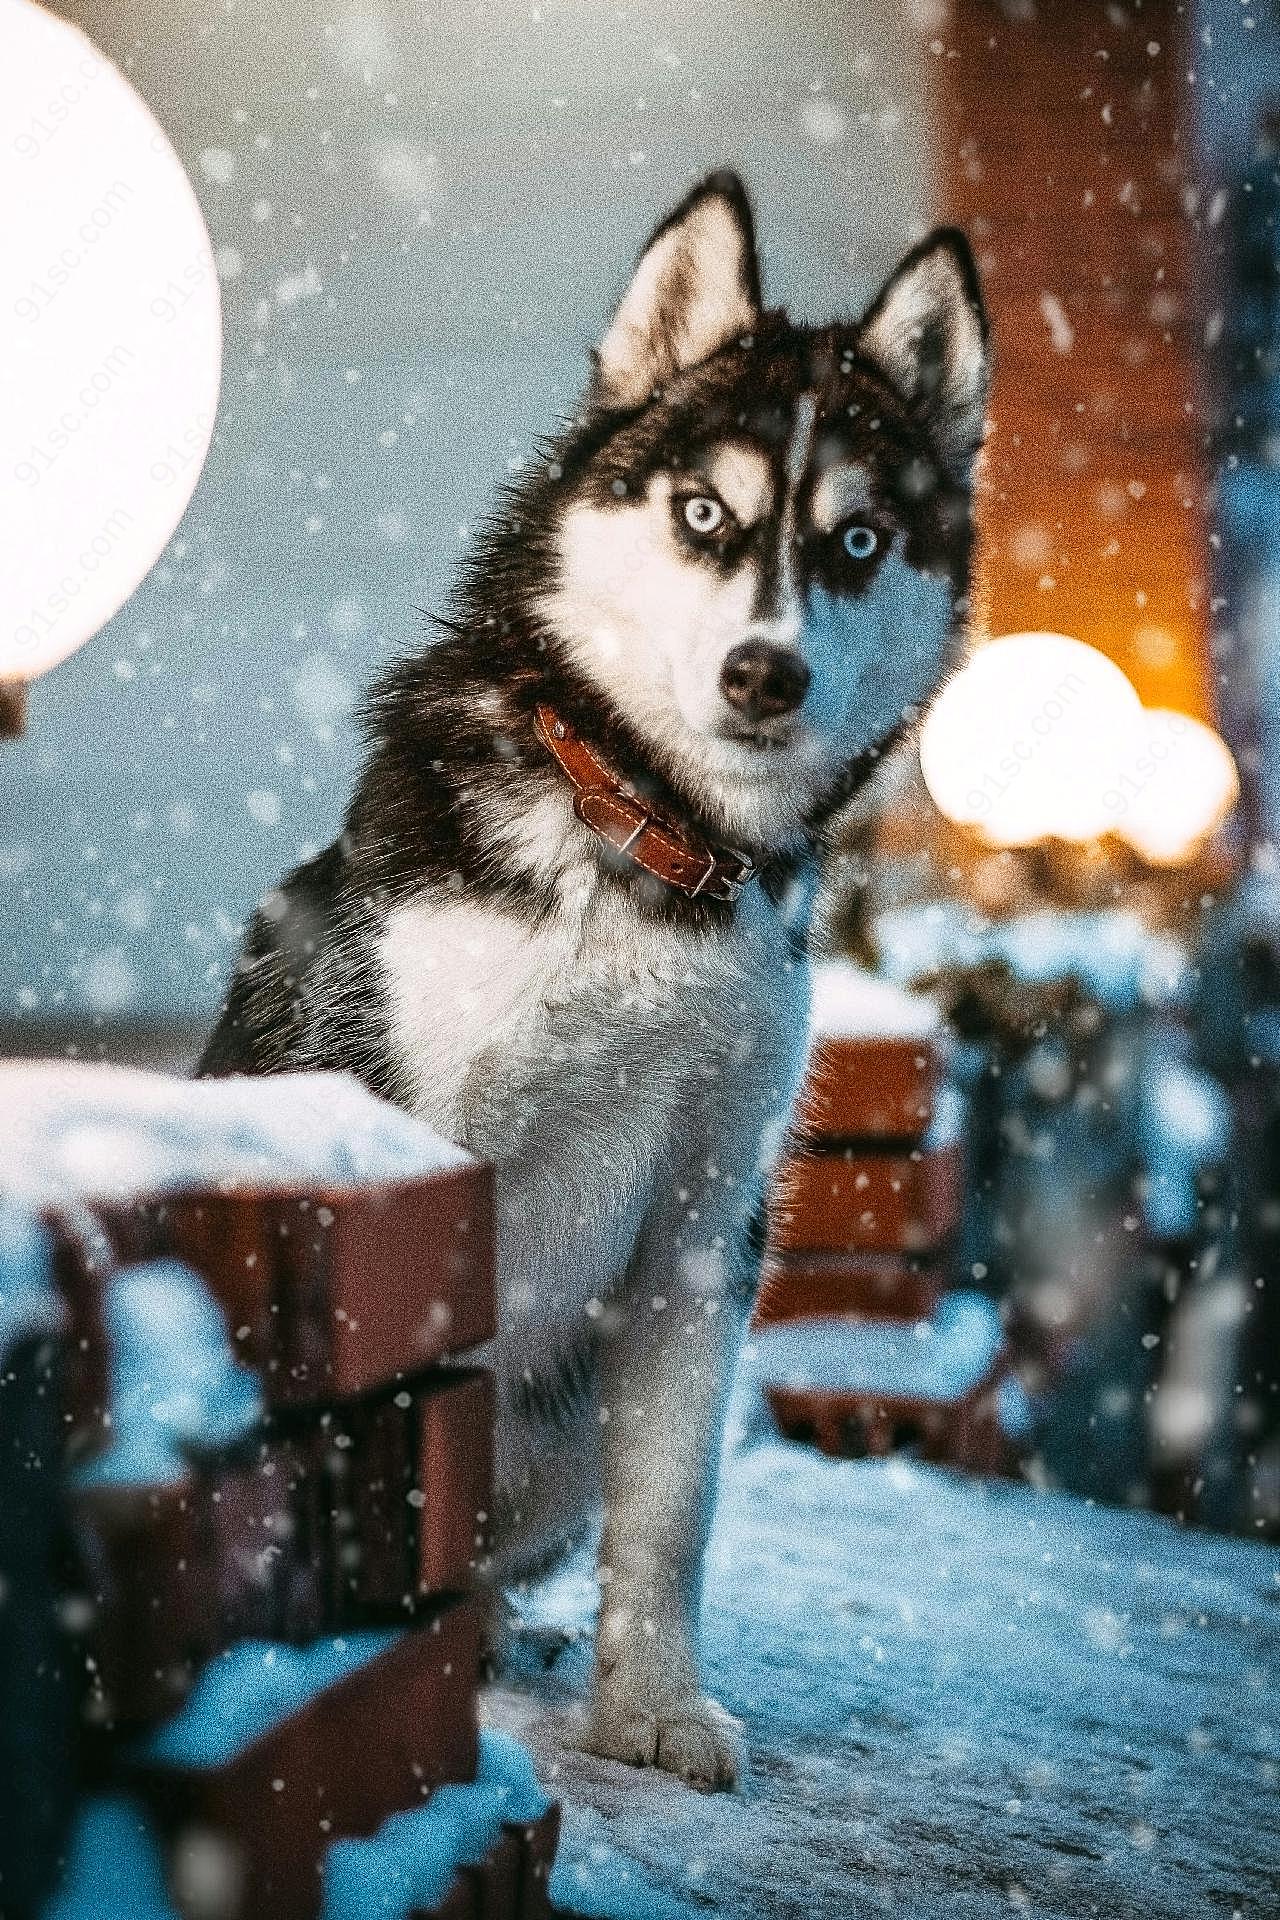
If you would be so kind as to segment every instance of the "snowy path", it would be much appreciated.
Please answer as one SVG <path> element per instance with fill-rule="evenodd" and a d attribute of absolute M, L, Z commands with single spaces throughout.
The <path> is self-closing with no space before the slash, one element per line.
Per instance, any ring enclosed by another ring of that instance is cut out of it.
<path fill-rule="evenodd" d="M 648 1920 L 713 1913 L 739 1920 L 989 1920 L 1015 1912 L 1061 1920 L 1276 1920 L 1280 1900 L 1280 1558 L 1256 1544 L 1182 1532 L 1150 1516 L 1092 1510 L 1070 1497 L 968 1482 L 903 1464 L 836 1464 L 769 1440 L 728 1466 L 709 1570 L 706 1638 L 714 1692 L 746 1722 L 752 1760 L 742 1796 L 704 1799 L 661 1777 L 586 1758 L 569 1744 L 586 1668 L 586 1647 L 573 1646 L 550 1674 L 490 1690 L 486 1717 L 522 1735 L 567 1815 L 555 1897 L 583 1915 Z M 570 1574 L 543 1596 L 548 1615 L 585 1620 L 590 1589 Z"/>

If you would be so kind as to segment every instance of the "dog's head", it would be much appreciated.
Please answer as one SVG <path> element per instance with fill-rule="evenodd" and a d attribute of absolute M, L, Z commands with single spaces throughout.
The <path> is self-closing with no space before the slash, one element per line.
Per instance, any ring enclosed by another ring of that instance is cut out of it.
<path fill-rule="evenodd" d="M 595 378 L 582 424 L 565 445 L 550 532 L 550 577 L 538 611 L 576 666 L 725 826 L 756 842 L 786 837 L 837 783 L 849 764 L 896 733 L 936 691 L 954 653 L 969 580 L 971 474 L 983 433 L 987 377 L 986 319 L 970 253 L 961 235 L 941 231 L 913 250 L 862 320 L 809 329 L 763 309 L 749 202 L 736 178 L 717 174 L 695 190 L 653 234 L 597 354 Z"/>

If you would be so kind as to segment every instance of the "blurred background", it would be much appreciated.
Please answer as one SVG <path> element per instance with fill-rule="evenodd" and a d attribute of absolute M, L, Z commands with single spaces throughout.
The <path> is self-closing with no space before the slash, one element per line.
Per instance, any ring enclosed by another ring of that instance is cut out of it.
<path fill-rule="evenodd" d="M 1065 665 L 1033 644 L 984 695 L 982 710 L 1034 749 L 1013 772 L 967 760 L 964 707 L 886 770 L 834 876 L 835 946 L 905 993 L 932 995 L 946 1020 L 945 1076 L 963 1111 L 961 1197 L 930 1259 L 997 1312 L 1021 1398 L 1008 1415 L 1014 1469 L 1109 1500 L 1158 1506 L 1200 1524 L 1280 1534 L 1280 1095 L 1280 701 L 1280 175 L 1280 6 L 1231 0 L 860 0 L 859 5 L 753 4 L 427 8 L 398 1 L 228 9 L 102 3 L 56 8 L 127 74 L 169 136 L 200 199 L 222 302 L 222 391 L 209 458 L 189 509 L 159 562 L 96 639 L 32 686 L 26 731 L 0 757 L 0 1050 L 187 1065 L 216 1010 L 248 911 L 267 886 L 334 835 L 354 777 L 353 703 L 376 667 L 425 633 L 493 488 L 580 391 L 587 358 L 645 232 L 699 173 L 737 167 L 755 195 L 769 294 L 808 318 L 861 310 L 906 247 L 941 218 L 972 234 L 990 295 L 999 358 L 976 623 L 983 634 L 1055 632 L 1096 651 Z M 1090 786 L 1079 770 L 1121 695 L 1090 676 L 1100 652 L 1149 730 L 1146 748 Z M 102 216 L 128 223 L 131 182 L 107 169 Z"/>
<path fill-rule="evenodd" d="M 115 622 L 33 696 L 30 735 L 5 754 L 4 868 L 21 906 L 0 932 L 4 1008 L 36 1022 L 206 1023 L 215 1008 L 243 915 L 281 870 L 333 836 L 355 767 L 350 704 L 379 662 L 425 635 L 422 609 L 441 609 L 469 532 L 497 483 L 578 395 L 594 345 L 649 228 L 700 173 L 726 161 L 740 168 L 756 196 L 772 294 L 815 316 L 860 309 L 932 212 L 928 45 L 909 12 L 876 0 L 853 19 L 841 8 L 730 4 L 447 9 L 405 3 L 262 7 L 220 13 L 169 1 L 147 13 L 106 3 L 62 9 L 128 74 L 169 134 L 200 196 L 221 280 L 225 336 L 222 398 L 212 455 L 178 539 Z"/>

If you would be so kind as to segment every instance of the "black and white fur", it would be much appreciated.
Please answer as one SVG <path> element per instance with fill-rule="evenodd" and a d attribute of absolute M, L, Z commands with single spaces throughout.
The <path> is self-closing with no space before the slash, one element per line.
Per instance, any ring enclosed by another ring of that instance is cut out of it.
<path fill-rule="evenodd" d="M 984 308 L 961 236 L 940 231 L 912 253 L 863 319 L 808 329 L 762 306 L 750 208 L 737 179 L 717 174 L 696 189 L 653 234 L 598 352 L 582 411 L 507 494 L 476 548 L 439 640 L 389 673 L 367 704 L 368 759 L 340 839 L 262 903 L 202 1072 L 345 1068 L 497 1166 L 500 1270 L 498 1568 L 506 1580 L 547 1561 L 580 1531 L 603 1487 L 602 1594 L 588 1744 L 603 1755 L 664 1767 L 700 1785 L 731 1785 L 738 1769 L 736 1726 L 698 1687 L 699 1582 L 726 1388 L 757 1279 L 762 1193 L 782 1140 L 804 1055 L 808 994 L 805 940 L 824 828 L 940 686 L 960 648 L 970 566 L 972 469 L 983 434 L 987 355 Z M 571 790 L 534 736 L 532 713 L 548 700 L 636 790 L 758 862 L 763 874 L 733 905 L 682 896 L 613 854 L 574 817 Z"/>

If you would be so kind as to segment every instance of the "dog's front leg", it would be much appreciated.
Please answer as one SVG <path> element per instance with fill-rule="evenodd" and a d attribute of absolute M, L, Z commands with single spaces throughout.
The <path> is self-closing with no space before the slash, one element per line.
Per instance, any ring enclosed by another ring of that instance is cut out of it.
<path fill-rule="evenodd" d="M 741 1762 L 737 1723 L 700 1690 L 698 1671 L 698 1623 L 703 1552 L 711 1513 L 725 1402 L 758 1267 L 744 1219 L 714 1203 L 692 1209 L 687 1188 L 660 1209 L 643 1236 L 624 1291 L 613 1307 L 602 1351 L 601 1394 L 605 1515 L 600 1560 L 601 1600 L 588 1748 L 636 1765 L 657 1765 L 706 1790 L 734 1785 Z"/>

